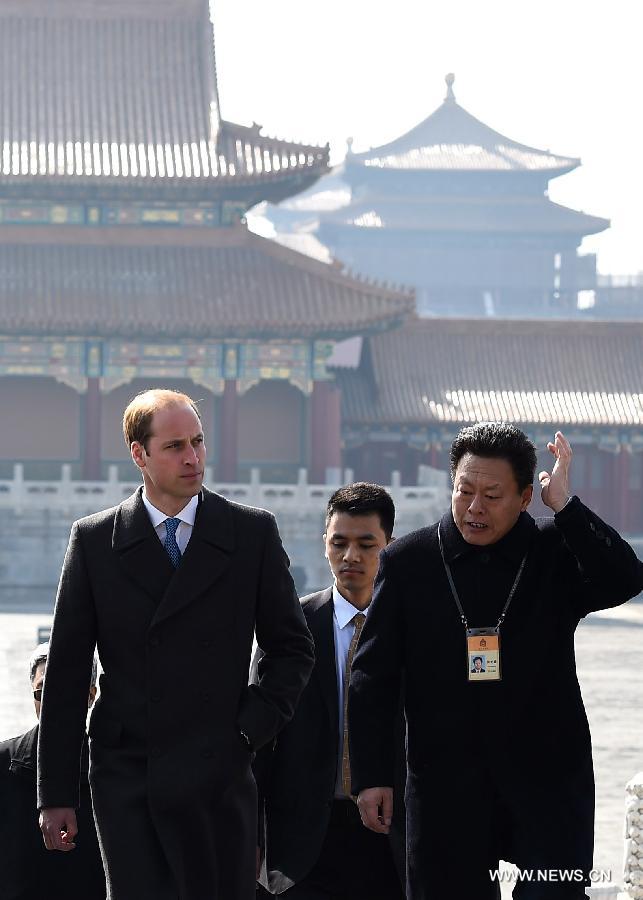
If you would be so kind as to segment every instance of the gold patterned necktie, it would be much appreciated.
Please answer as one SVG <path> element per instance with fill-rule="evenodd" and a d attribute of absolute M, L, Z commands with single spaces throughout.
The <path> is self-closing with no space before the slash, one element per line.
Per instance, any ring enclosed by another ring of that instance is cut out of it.
<path fill-rule="evenodd" d="M 355 630 L 349 646 L 344 675 L 343 720 L 342 776 L 342 786 L 344 794 L 349 798 L 353 799 L 351 792 L 351 786 L 348 726 L 348 697 L 351 673 L 352 663 L 366 618 L 363 613 L 357 613 L 352 620 Z"/>

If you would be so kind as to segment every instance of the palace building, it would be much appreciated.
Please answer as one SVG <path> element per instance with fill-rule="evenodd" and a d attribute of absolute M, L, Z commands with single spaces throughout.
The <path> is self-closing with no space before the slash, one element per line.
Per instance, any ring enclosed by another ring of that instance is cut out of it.
<path fill-rule="evenodd" d="M 225 121 L 220 114 L 212 27 L 207 0 L 0 0 L 0 404 L 7 422 L 0 452 L 0 474 L 6 475 L 15 461 L 25 462 L 25 477 L 48 478 L 68 462 L 75 478 L 100 479 L 110 464 L 118 464 L 124 478 L 132 473 L 118 428 L 122 409 L 134 392 L 154 384 L 172 384 L 201 399 L 210 452 L 220 481 L 244 480 L 251 466 L 261 465 L 265 477 L 290 481 L 303 465 L 318 482 L 341 465 L 339 397 L 329 363 L 334 341 L 353 334 L 377 332 L 400 323 L 413 309 L 412 295 L 356 279 L 251 234 L 242 221 L 246 210 L 263 200 L 276 202 L 309 186 L 328 169 L 328 149 L 265 137 L 260 126 L 245 127 Z"/>
<path fill-rule="evenodd" d="M 159 385 L 179 388 L 200 399 L 215 487 L 249 481 L 251 470 L 260 469 L 262 482 L 293 485 L 306 468 L 311 485 L 338 484 L 346 475 L 388 483 L 396 470 L 405 485 L 427 485 L 446 464 L 447 445 L 462 424 L 482 418 L 509 419 L 522 425 L 542 448 L 560 426 L 573 441 L 575 488 L 600 512 L 628 533 L 643 533 L 643 324 L 504 319 L 499 316 L 571 310 L 580 291 L 594 286 L 594 264 L 576 253 L 582 236 L 608 223 L 552 204 L 544 194 L 549 179 L 572 169 L 578 161 L 523 147 L 496 134 L 459 107 L 451 93 L 434 115 L 392 146 L 348 157 L 344 176 L 351 189 L 348 203 L 320 218 L 319 232 L 340 261 L 323 262 L 250 232 L 244 215 L 259 203 L 279 204 L 329 182 L 329 149 L 267 137 L 260 126 L 231 124 L 220 111 L 212 25 L 206 0 L 0 0 L 0 407 L 5 425 L 0 446 L 0 499 L 16 490 L 15 465 L 29 485 L 60 480 L 61 466 L 90 496 L 108 476 L 130 483 L 136 476 L 119 432 L 122 409 L 138 390 Z M 389 286 L 389 281 L 415 283 L 422 308 L 440 316 L 420 318 L 413 290 Z M 342 263 L 379 278 L 375 281 L 350 273 Z M 474 318 L 485 307 L 497 317 Z"/>
<path fill-rule="evenodd" d="M 499 133 L 470 114 L 455 100 L 453 75 L 446 76 L 447 93 L 441 106 L 407 133 L 387 144 L 354 154 L 351 141 L 343 164 L 301 195 L 265 212 L 278 232 L 313 235 L 327 252 L 352 268 L 376 278 L 415 286 L 420 314 L 458 316 L 569 316 L 577 313 L 579 300 L 595 300 L 596 256 L 577 253 L 583 237 L 606 230 L 610 221 L 557 205 L 548 198 L 549 182 L 578 168 L 580 160 L 525 146 Z"/>

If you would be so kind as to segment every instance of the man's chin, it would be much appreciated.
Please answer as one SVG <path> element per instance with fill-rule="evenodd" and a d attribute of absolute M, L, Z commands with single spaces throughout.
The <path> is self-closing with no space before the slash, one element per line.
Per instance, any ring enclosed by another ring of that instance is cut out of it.
<path fill-rule="evenodd" d="M 485 545 L 493 542 L 494 538 L 492 529 L 488 526 L 480 527 L 473 526 L 463 523 L 462 527 L 459 528 L 460 532 L 467 543 L 478 545 Z"/>

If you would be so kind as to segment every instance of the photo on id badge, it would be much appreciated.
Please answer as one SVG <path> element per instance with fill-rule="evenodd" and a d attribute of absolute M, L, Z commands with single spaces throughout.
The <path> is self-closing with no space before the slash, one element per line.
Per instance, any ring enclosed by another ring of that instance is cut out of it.
<path fill-rule="evenodd" d="M 467 664 L 469 681 L 500 681 L 500 656 L 499 633 L 494 629 L 468 629 L 467 634 Z"/>

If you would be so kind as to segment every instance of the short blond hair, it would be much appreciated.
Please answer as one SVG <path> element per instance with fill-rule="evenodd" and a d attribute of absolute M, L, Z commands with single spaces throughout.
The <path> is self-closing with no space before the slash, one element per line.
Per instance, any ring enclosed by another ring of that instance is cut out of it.
<path fill-rule="evenodd" d="M 126 444 L 130 449 L 134 442 L 139 442 L 147 451 L 147 442 L 152 435 L 152 420 L 155 413 L 164 408 L 175 405 L 187 405 L 191 407 L 201 422 L 201 417 L 196 401 L 180 391 L 169 389 L 148 389 L 137 394 L 130 402 L 124 411 L 123 420 L 123 433 Z"/>

